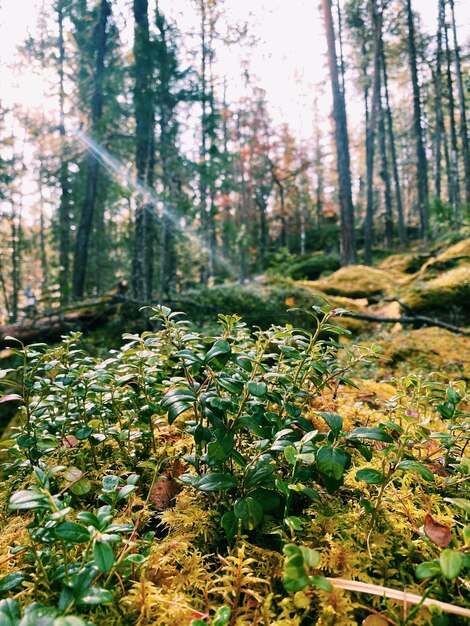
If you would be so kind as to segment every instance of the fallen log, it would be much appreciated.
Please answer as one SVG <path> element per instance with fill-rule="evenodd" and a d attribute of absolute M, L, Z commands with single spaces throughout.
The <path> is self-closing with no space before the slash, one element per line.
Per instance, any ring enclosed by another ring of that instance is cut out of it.
<path fill-rule="evenodd" d="M 118 305 L 122 300 L 115 296 L 104 296 L 97 300 L 80 303 L 62 310 L 31 319 L 23 319 L 17 322 L 0 326 L 0 349 L 12 345 L 12 341 L 7 338 L 12 337 L 26 344 L 38 342 L 52 342 L 60 340 L 61 336 L 73 331 L 87 332 L 104 325 L 117 310 Z"/>
<path fill-rule="evenodd" d="M 466 336 L 470 336 L 470 330 L 464 329 L 448 323 L 421 315 L 411 316 L 410 315 L 399 317 L 388 317 L 376 316 L 368 314 L 347 312 L 348 313 L 342 313 L 342 317 L 347 317 L 367 321 L 381 323 L 389 323 L 412 324 L 421 323 L 430 326 L 441 327 L 455 334 Z"/>

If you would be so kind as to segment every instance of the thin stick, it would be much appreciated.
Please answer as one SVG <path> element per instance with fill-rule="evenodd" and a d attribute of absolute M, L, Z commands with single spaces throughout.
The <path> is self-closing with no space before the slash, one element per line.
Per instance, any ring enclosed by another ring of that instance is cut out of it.
<path fill-rule="evenodd" d="M 338 578 L 328 578 L 328 581 L 336 588 L 352 591 L 360 593 L 365 593 L 373 595 L 382 596 L 405 603 L 414 604 L 421 604 L 424 606 L 435 606 L 446 612 L 470 618 L 470 610 L 465 608 L 421 596 L 414 594 L 382 586 L 357 581 Z"/>

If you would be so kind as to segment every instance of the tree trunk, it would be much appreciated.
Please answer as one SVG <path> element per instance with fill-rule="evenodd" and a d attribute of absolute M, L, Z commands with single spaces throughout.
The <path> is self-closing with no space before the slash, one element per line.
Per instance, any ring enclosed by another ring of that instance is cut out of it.
<path fill-rule="evenodd" d="M 460 136 L 462 148 L 465 178 L 465 194 L 467 207 L 470 208 L 470 151 L 468 135 L 466 104 L 462 76 L 460 53 L 457 36 L 455 13 L 454 0 L 449 0 L 451 11 L 452 24 L 454 48 L 454 56 L 456 75 L 456 79 L 459 98 L 460 128 Z"/>
<path fill-rule="evenodd" d="M 450 147 L 451 183 L 450 196 L 454 219 L 458 220 L 461 199 L 460 190 L 458 154 L 457 136 L 455 114 L 455 104 L 453 92 L 453 84 L 451 70 L 451 54 L 449 46 L 448 28 L 445 24 L 445 42 L 446 68 L 448 99 L 449 120 L 450 128 Z"/>
<path fill-rule="evenodd" d="M 134 24 L 134 103 L 136 127 L 136 146 L 135 157 L 137 182 L 144 188 L 152 178 L 152 166 L 154 162 L 154 129 L 155 123 L 153 77 L 153 56 L 149 30 L 148 7 L 148 0 L 133 0 Z M 153 202 L 143 192 L 137 202 L 135 221 L 133 264 L 133 292 L 136 299 L 142 302 L 150 302 L 152 298 L 154 219 L 155 208 Z"/>
<path fill-rule="evenodd" d="M 445 9 L 444 4 L 444 0 L 438 0 L 438 24 L 436 42 L 437 40 L 436 57 L 435 86 L 435 109 L 436 121 L 434 145 L 435 145 L 435 165 L 434 188 L 434 193 L 437 200 L 441 201 L 442 194 L 441 187 L 442 136 L 444 127 L 442 103 L 442 31 L 444 23 L 444 15 Z"/>
<path fill-rule="evenodd" d="M 398 161 L 396 151 L 395 135 L 394 131 L 392 110 L 391 110 L 388 86 L 388 77 L 387 66 L 383 42 L 383 38 L 380 39 L 380 51 L 385 98 L 385 113 L 387 121 L 387 131 L 390 150 L 395 191 L 395 198 L 398 220 L 398 232 L 400 247 L 406 243 L 406 231 L 400 178 L 398 168 Z"/>
<path fill-rule="evenodd" d="M 366 132 L 366 159 L 367 181 L 367 196 L 366 215 L 364 229 L 364 261 L 366 265 L 371 265 L 372 259 L 373 231 L 374 201 L 374 164 L 375 142 L 375 133 L 379 106 L 380 92 L 380 57 L 381 17 L 377 8 L 377 0 L 370 0 L 370 10 L 373 28 L 373 76 L 371 102 Z"/>
<path fill-rule="evenodd" d="M 328 49 L 328 60 L 333 99 L 333 114 L 335 122 L 335 137 L 336 141 L 341 225 L 341 260 L 343 265 L 354 264 L 356 257 L 354 222 L 354 211 L 352 199 L 350 161 L 349 144 L 345 101 L 340 86 L 335 45 L 335 35 L 332 14 L 331 0 L 322 0 L 321 4 L 323 11 Z"/>
<path fill-rule="evenodd" d="M 59 0 L 57 7 L 57 15 L 59 32 L 58 39 L 58 62 L 59 84 L 59 131 L 61 148 L 60 153 L 59 180 L 60 193 L 59 216 L 59 281 L 61 305 L 66 306 L 70 299 L 70 252 L 71 244 L 70 240 L 71 224 L 70 190 L 68 168 L 66 157 L 65 124 L 65 90 L 64 83 L 65 61 L 64 28 L 64 0 Z"/>
<path fill-rule="evenodd" d="M 90 235 L 93 227 L 93 220 L 96 201 L 99 170 L 99 163 L 94 154 L 89 150 L 87 158 L 87 178 L 85 196 L 76 238 L 73 274 L 73 299 L 83 299 L 88 260 Z M 103 89 L 107 33 L 107 24 L 110 13 L 110 6 L 107 0 L 101 0 L 100 9 L 96 31 L 96 48 L 93 91 L 91 106 L 91 125 L 90 130 L 92 135 L 99 133 L 99 125 L 102 117 L 103 103 Z"/>
<path fill-rule="evenodd" d="M 407 21 L 408 31 L 408 47 L 409 61 L 412 85 L 413 99 L 413 118 L 416 147 L 417 171 L 418 209 L 419 219 L 420 237 L 424 239 L 428 234 L 429 220 L 427 166 L 427 161 L 422 124 L 422 113 L 418 77 L 417 62 L 414 19 L 411 4 L 411 0 L 406 0 Z"/>

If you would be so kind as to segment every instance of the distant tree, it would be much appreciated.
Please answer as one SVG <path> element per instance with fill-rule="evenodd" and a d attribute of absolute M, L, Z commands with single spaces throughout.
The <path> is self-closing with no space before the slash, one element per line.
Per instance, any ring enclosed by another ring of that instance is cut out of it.
<path fill-rule="evenodd" d="M 138 183 L 144 186 L 153 187 L 155 159 L 155 107 L 154 62 L 153 48 L 149 30 L 148 0 L 133 0 L 134 22 L 134 100 L 136 131 L 136 149 L 135 156 L 137 179 Z M 150 302 L 152 298 L 154 254 L 155 208 L 154 204 L 144 193 L 139 196 L 136 209 L 133 260 L 133 276 L 132 280 L 134 295 L 139 301 Z"/>
<path fill-rule="evenodd" d="M 87 161 L 87 172 L 85 196 L 80 216 L 75 245 L 72 291 L 74 299 L 83 298 L 84 293 L 89 251 L 89 244 L 97 195 L 99 168 L 99 164 L 95 154 L 90 150 Z M 107 25 L 111 10 L 108 0 L 101 0 L 97 23 L 94 34 L 94 54 L 95 60 L 91 103 L 90 134 L 95 140 L 99 133 L 99 128 L 103 113 L 103 91 L 107 37 Z"/>
<path fill-rule="evenodd" d="M 411 0 L 405 0 L 407 27 L 408 51 L 409 65 L 411 77 L 413 98 L 413 124 L 415 137 L 418 201 L 419 226 L 421 239 L 427 237 L 429 224 L 429 209 L 428 202 L 429 198 L 428 187 L 428 168 L 422 121 L 421 95 L 418 77 L 416 43 L 414 18 L 412 9 Z"/>
<path fill-rule="evenodd" d="M 343 93 L 340 85 L 339 78 L 335 36 L 331 0 L 322 0 L 321 4 L 323 12 L 328 50 L 328 60 L 333 100 L 333 114 L 335 122 L 335 131 L 337 158 L 341 227 L 341 259 L 344 266 L 355 262 L 356 254 L 354 223 L 354 209 L 352 199 L 349 142 L 347 126 L 346 106 Z"/>

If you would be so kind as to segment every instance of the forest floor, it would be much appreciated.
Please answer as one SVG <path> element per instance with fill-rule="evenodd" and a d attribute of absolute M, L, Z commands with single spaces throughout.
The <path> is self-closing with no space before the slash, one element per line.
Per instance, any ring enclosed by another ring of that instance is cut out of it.
<path fill-rule="evenodd" d="M 142 334 L 127 334 L 117 350 L 102 349 L 111 334 L 87 337 L 95 357 L 83 352 L 77 335 L 52 348 L 34 346 L 10 351 L 21 372 L 4 369 L 5 405 L 22 406 L 12 427 L 4 435 L 0 557 L 5 573 L 0 579 L 0 624 L 7 626 L 164 625 L 177 626 L 271 625 L 370 626 L 464 626 L 469 618 L 470 510 L 468 441 L 470 437 L 470 338 L 437 326 L 388 324 L 343 317 L 341 309 L 378 317 L 425 315 L 468 331 L 470 240 L 465 240 L 425 256 L 412 253 L 388 257 L 377 268 L 350 267 L 313 281 L 286 282 L 271 278 L 266 284 L 220 289 L 190 299 L 196 313 L 202 302 L 210 312 L 226 311 L 218 325 L 199 319 L 203 332 L 193 330 L 166 309 L 158 311 L 159 326 Z M 282 308 L 312 306 L 315 318 L 299 312 L 276 319 Z M 253 334 L 233 312 L 264 326 Z"/>

